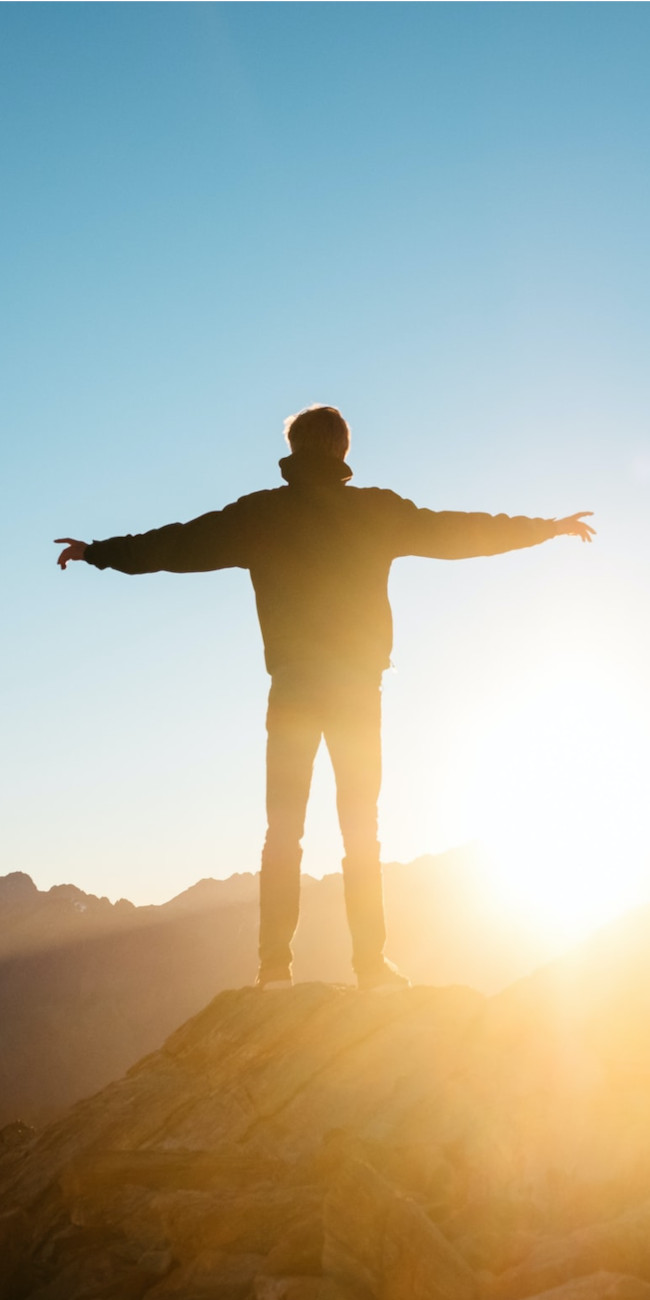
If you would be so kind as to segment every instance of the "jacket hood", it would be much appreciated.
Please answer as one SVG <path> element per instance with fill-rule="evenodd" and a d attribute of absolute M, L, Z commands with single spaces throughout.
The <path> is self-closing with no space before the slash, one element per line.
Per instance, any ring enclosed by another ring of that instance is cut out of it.
<path fill-rule="evenodd" d="M 347 464 L 339 458 L 329 454 L 309 451 L 298 451 L 280 459 L 279 466 L 283 477 L 287 483 L 302 486 L 329 486 L 346 483 L 352 478 L 353 472 Z"/>

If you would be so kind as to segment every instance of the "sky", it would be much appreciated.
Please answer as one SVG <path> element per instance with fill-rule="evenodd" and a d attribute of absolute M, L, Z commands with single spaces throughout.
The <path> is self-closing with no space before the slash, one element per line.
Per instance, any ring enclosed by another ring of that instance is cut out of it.
<path fill-rule="evenodd" d="M 268 687 L 250 583 L 245 572 L 130 577 L 80 564 L 58 571 L 53 537 L 102 538 L 192 518 L 249 492 L 279 485 L 283 418 L 314 401 L 338 405 L 351 423 L 354 483 L 387 486 L 428 507 L 553 517 L 591 508 L 598 534 L 592 547 L 568 537 L 505 556 L 452 563 L 407 558 L 394 564 L 390 589 L 396 623 L 394 665 L 384 680 L 384 782 L 380 810 L 383 859 L 403 861 L 473 841 L 487 846 L 496 872 L 535 909 L 595 920 L 650 894 L 649 834 L 646 823 L 650 729 L 649 435 L 650 15 L 647 5 L 476 3 L 155 3 L 3 4 L 0 9 L 1 321 L 3 601 L 2 696 L 2 872 L 26 870 L 42 889 L 68 880 L 95 894 L 161 903 L 202 877 L 257 870 L 264 831 L 264 714 Z M 338 869 L 341 854 L 331 773 L 320 754 L 308 819 L 303 868 L 315 875 Z"/>

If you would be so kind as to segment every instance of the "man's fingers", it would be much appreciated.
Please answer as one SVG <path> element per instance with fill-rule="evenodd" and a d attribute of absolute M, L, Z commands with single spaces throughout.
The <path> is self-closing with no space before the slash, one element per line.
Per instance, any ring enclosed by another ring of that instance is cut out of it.
<path fill-rule="evenodd" d="M 68 562 L 76 558 L 75 553 L 75 544 L 67 546 L 60 554 L 57 559 L 57 564 L 62 568 L 60 569 L 65 570 Z M 59 542 L 65 541 L 67 539 L 59 539 Z"/>
<path fill-rule="evenodd" d="M 87 543 L 79 539 L 67 538 L 54 539 L 56 544 L 65 544 L 66 548 L 58 557 L 57 562 L 64 571 L 68 562 L 83 560 L 87 547 Z"/>
<path fill-rule="evenodd" d="M 566 535 L 579 536 L 583 542 L 587 541 L 591 543 L 592 537 L 596 535 L 596 530 L 589 524 L 585 522 L 585 517 L 591 517 L 594 511 L 581 511 L 558 521 L 559 530 Z"/>

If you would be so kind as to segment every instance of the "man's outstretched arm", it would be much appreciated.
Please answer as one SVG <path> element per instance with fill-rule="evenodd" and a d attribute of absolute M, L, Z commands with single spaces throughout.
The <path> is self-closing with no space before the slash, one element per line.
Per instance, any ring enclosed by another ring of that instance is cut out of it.
<path fill-rule="evenodd" d="M 177 572 L 202 572 L 228 567 L 247 567 L 247 515 L 243 498 L 219 511 L 211 512 L 185 524 L 175 523 L 137 535 L 128 535 L 90 543 L 70 538 L 57 539 L 58 543 L 66 544 L 57 561 L 63 571 L 69 561 L 84 560 L 100 569 L 111 568 L 127 574 L 140 574 L 160 571 Z"/>
<path fill-rule="evenodd" d="M 418 555 L 432 558 L 455 559 L 489 556 L 536 545 L 555 537 L 563 535 L 580 537 L 583 542 L 590 542 L 595 531 L 584 519 L 593 512 L 581 511 L 560 520 L 458 512 L 437 512 L 424 508 L 419 510 L 412 502 L 401 499 L 395 555 Z"/>

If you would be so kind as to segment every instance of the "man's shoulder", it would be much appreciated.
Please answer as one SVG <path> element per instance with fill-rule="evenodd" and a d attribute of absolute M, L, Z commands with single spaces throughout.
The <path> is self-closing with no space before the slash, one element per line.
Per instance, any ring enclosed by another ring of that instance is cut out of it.
<path fill-rule="evenodd" d="M 346 490 L 377 498 L 387 498 L 399 501 L 403 499 L 400 495 L 390 488 L 375 486 L 367 486 L 365 487 L 349 485 Z"/>
<path fill-rule="evenodd" d="M 383 511 L 398 510 L 407 500 L 391 489 L 373 486 L 363 487 L 349 485 L 345 490 L 346 494 L 355 494 L 355 498 L 361 503 L 367 504 L 370 508 L 374 507 Z"/>
<path fill-rule="evenodd" d="M 397 519 L 405 508 L 412 504 L 391 489 L 374 486 L 359 486 L 348 484 L 332 494 L 330 505 L 336 508 L 342 504 L 355 515 L 365 516 L 369 520 L 373 518 L 383 521 L 393 518 Z M 226 508 L 241 517 L 251 520 L 269 519 L 286 514 L 293 516 L 292 504 L 304 506 L 303 498 L 292 492 L 287 484 L 269 489 L 263 489 L 240 497 Z"/>
<path fill-rule="evenodd" d="M 243 495 L 230 504 L 229 509 L 253 512 L 257 509 L 262 510 L 287 494 L 287 486 L 280 486 L 272 489 L 263 489 Z"/>

